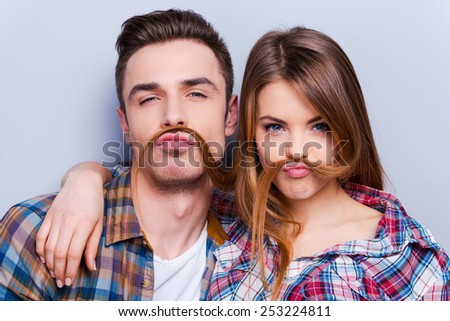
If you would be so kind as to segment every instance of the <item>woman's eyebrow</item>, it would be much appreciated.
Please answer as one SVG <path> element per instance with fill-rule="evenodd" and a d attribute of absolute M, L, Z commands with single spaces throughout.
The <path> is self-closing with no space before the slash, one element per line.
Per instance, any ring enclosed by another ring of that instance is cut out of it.
<path fill-rule="evenodd" d="M 279 123 L 286 126 L 287 122 L 278 118 L 272 116 L 266 115 L 264 116 L 260 117 L 259 116 L 258 121 L 264 120 L 268 120 Z"/>
<path fill-rule="evenodd" d="M 322 120 L 322 116 L 318 115 L 319 116 L 316 116 L 311 119 L 307 122 L 308 125 L 316 122 Z"/>

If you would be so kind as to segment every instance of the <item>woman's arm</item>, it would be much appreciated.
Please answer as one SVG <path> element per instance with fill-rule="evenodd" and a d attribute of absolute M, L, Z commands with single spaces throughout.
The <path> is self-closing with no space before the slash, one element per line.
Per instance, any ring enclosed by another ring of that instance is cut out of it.
<path fill-rule="evenodd" d="M 36 238 L 36 251 L 40 258 L 47 266 L 51 274 L 56 280 L 58 287 L 73 285 L 76 276 L 83 252 L 86 265 L 91 271 L 95 270 L 95 258 L 103 226 L 103 185 L 112 179 L 112 172 L 95 162 L 83 162 L 72 167 L 63 177 L 61 190 L 56 197 L 44 220 Z"/>

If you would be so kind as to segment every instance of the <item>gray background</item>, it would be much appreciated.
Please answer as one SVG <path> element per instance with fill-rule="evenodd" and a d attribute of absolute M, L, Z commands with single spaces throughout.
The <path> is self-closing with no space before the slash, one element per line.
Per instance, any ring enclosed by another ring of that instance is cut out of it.
<path fill-rule="evenodd" d="M 342 46 L 352 60 L 364 91 L 381 158 L 391 182 L 388 189 L 399 197 L 409 214 L 419 220 L 432 231 L 438 241 L 450 251 L 450 220 L 447 202 L 450 198 L 449 142 L 450 138 L 450 0 L 410 1 L 379 0 L 375 1 L 344 0 L 336 1 L 248 1 L 238 0 L 216 1 L 51 1 L 0 0 L 0 134 L 2 145 L 0 152 L 2 179 L 0 194 L 0 213 L 4 213 L 12 204 L 36 195 L 58 190 L 60 180 L 66 170 L 77 162 L 88 160 L 107 161 L 111 159 L 102 154 L 102 146 L 109 141 L 121 141 L 122 137 L 115 111 L 117 103 L 114 86 L 114 68 L 116 60 L 114 45 L 122 22 L 132 15 L 174 7 L 193 9 L 206 17 L 225 38 L 234 59 L 236 78 L 235 92 L 239 93 L 244 64 L 250 49 L 257 38 L 270 29 L 301 25 L 317 29 L 328 34 Z"/>

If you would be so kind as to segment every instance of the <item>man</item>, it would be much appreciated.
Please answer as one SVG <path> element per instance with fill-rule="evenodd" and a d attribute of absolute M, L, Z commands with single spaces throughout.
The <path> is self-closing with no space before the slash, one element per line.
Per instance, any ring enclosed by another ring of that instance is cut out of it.
<path fill-rule="evenodd" d="M 91 273 L 84 267 L 76 279 L 61 280 L 48 270 L 36 255 L 35 243 L 36 233 L 56 195 L 54 194 L 37 197 L 12 207 L 2 220 L 2 243 L 0 255 L 2 270 L 0 276 L 0 299 L 69 300 L 205 300 L 215 262 L 213 251 L 225 241 L 226 235 L 210 209 L 213 192 L 213 185 L 202 164 L 201 150 L 190 143 L 192 138 L 184 131 L 162 135 L 152 147 L 152 160 L 156 163 L 164 162 L 164 166 L 154 166 L 133 162 L 132 171 L 124 172 L 105 187 L 104 225 L 96 262 L 96 271 Z M 234 134 L 237 120 L 237 98 L 232 96 L 233 76 L 231 59 L 225 44 L 214 29 L 199 15 L 190 11 L 168 10 L 130 18 L 124 23 L 116 45 L 119 56 L 116 68 L 116 85 L 120 105 L 118 113 L 123 131 L 132 146 L 144 146 L 158 130 L 174 126 L 186 126 L 199 132 L 206 141 L 224 147 L 225 137 Z M 133 158 L 137 157 L 138 148 L 133 150 Z"/>

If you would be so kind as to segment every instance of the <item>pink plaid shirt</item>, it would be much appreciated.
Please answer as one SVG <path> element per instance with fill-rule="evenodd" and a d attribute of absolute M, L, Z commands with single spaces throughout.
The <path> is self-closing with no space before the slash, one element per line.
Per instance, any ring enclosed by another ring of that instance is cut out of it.
<path fill-rule="evenodd" d="M 284 282 L 278 299 L 283 300 L 449 300 L 450 274 L 450 265 L 449 258 L 442 248 L 433 238 L 429 231 L 417 221 L 407 215 L 401 204 L 393 195 L 364 186 L 348 183 L 345 187 L 348 194 L 359 202 L 384 214 L 378 225 L 376 236 L 373 240 L 357 240 L 336 245 L 311 257 L 297 258 L 291 262 L 284 278 Z M 260 268 L 250 269 L 250 230 L 237 221 L 233 224 L 228 224 L 227 233 L 230 239 L 214 251 L 217 260 L 209 292 L 208 299 L 215 300 L 270 300 L 270 288 L 276 274 L 275 263 L 278 252 L 276 244 L 267 239 L 266 246 L 266 259 L 265 274 L 269 284 L 268 289 L 264 289 L 261 281 L 257 276 Z M 233 198 L 228 194 L 214 200 L 221 213 L 229 213 L 236 211 Z"/>

